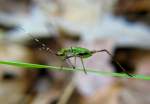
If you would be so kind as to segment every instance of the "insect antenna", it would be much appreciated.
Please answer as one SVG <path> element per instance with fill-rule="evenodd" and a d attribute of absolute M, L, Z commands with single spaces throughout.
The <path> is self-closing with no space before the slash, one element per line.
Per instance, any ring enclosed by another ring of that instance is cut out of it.
<path fill-rule="evenodd" d="M 33 36 L 34 35 L 29 34 L 27 35 L 31 36 L 34 41 L 43 47 L 42 49 L 47 51 L 48 52 L 57 56 L 57 55 L 53 50 L 52 52 L 52 48 L 51 50 L 50 48 L 46 46 L 47 45 L 43 43 L 38 39 Z"/>
<path fill-rule="evenodd" d="M 92 51 L 91 50 L 92 54 L 100 52 L 106 52 L 113 60 L 121 69 L 122 71 L 128 75 L 128 76 L 133 77 L 131 74 L 126 71 L 126 69 L 124 69 L 118 61 L 114 59 L 113 55 L 107 50 L 105 49 L 101 50 L 96 50 Z"/>
<path fill-rule="evenodd" d="M 39 39 L 35 38 L 32 34 L 26 32 L 24 28 L 22 27 L 18 27 L 15 29 L 20 30 L 24 31 L 27 35 L 28 35 L 37 43 L 43 47 L 42 49 L 45 50 L 50 53 L 54 55 L 58 56 L 54 51 L 53 52 L 51 48 L 50 50 L 50 48 L 45 45 L 47 44 L 42 43 Z"/>

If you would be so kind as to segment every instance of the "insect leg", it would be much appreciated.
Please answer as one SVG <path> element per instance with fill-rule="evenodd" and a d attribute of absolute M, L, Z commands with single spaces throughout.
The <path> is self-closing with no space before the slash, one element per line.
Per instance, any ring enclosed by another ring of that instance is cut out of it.
<path fill-rule="evenodd" d="M 74 59 L 74 67 L 76 67 L 76 56 L 73 51 L 72 46 L 71 49 Z"/>
<path fill-rule="evenodd" d="M 74 58 L 74 66 L 76 66 L 76 55 Z"/>
<path fill-rule="evenodd" d="M 66 61 L 70 64 L 73 69 L 77 68 L 71 63 L 70 58 L 74 57 L 76 56 L 67 56 L 63 59 L 66 60 L 68 60 Z"/>
<path fill-rule="evenodd" d="M 92 51 L 92 53 L 102 52 L 106 52 L 113 60 L 121 69 L 122 71 L 128 75 L 128 76 L 133 77 L 131 74 L 126 71 L 126 69 L 124 69 L 118 61 L 114 59 L 113 55 L 107 50 L 105 49 L 101 50 Z"/>
<path fill-rule="evenodd" d="M 64 59 L 68 61 L 68 62 L 72 67 L 74 70 L 76 68 L 71 62 L 69 58 Z"/>
<path fill-rule="evenodd" d="M 84 64 L 83 59 L 81 56 L 80 58 L 84 71 L 84 73 L 87 74 Z"/>

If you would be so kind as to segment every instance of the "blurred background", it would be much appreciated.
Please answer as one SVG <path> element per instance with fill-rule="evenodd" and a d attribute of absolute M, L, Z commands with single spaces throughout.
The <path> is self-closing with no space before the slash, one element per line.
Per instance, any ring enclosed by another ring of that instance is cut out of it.
<path fill-rule="evenodd" d="M 106 49 L 112 53 L 114 58 L 130 73 L 139 74 L 150 75 L 150 28 L 150 0 L 0 0 L 0 60 L 18 60 L 26 62 L 56 66 L 60 66 L 63 64 L 68 67 L 71 66 L 66 62 L 62 62 L 60 58 L 50 53 L 40 44 L 35 41 L 35 39 L 39 39 L 43 43 L 49 48 L 56 52 L 58 49 L 66 47 L 77 46 L 84 47 L 91 50 L 97 50 Z M 90 73 L 86 74 L 82 72 L 74 72 L 52 71 L 47 69 L 33 70 L 21 70 L 24 68 L 11 67 L 13 66 L 0 65 L 0 104 L 150 104 L 149 94 L 150 86 L 150 82 L 148 81 L 133 79 L 118 78 L 99 76 Z M 91 57 L 84 60 L 85 67 L 95 69 L 102 71 L 117 72 L 121 73 L 122 71 L 113 61 L 110 56 L 104 53 L 98 53 Z M 77 67 L 82 67 L 81 61 L 77 59 Z"/>

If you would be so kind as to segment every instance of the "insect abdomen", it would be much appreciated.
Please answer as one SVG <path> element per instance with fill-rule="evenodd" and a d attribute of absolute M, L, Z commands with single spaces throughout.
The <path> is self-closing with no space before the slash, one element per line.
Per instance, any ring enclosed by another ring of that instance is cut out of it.
<path fill-rule="evenodd" d="M 72 51 L 73 54 L 79 57 L 86 58 L 90 57 L 91 55 L 92 57 L 92 54 L 88 49 L 79 47 L 73 47 L 69 50 Z"/>

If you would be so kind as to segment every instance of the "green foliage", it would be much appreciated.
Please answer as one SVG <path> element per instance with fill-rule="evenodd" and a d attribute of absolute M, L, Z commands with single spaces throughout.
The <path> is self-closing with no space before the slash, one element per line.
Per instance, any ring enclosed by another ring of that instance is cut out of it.
<path fill-rule="evenodd" d="M 60 67 L 52 66 L 45 65 L 35 64 L 28 63 L 17 61 L 0 61 L 0 64 L 9 65 L 20 67 L 28 68 L 37 69 L 37 70 L 41 68 L 47 68 L 51 70 L 58 71 L 60 71 Z M 108 72 L 101 71 L 97 71 L 93 69 L 87 69 L 85 70 L 89 73 L 87 74 L 92 74 L 92 73 L 94 74 L 106 76 L 120 77 L 125 78 L 139 79 L 146 80 L 150 80 L 150 76 L 140 75 L 136 74 L 132 76 L 134 77 L 131 77 L 126 74 L 122 73 Z M 63 68 L 62 70 L 65 71 L 74 71 L 79 72 L 79 71 L 83 72 L 84 70 L 81 68 L 76 68 L 76 69 L 64 67 Z"/>

